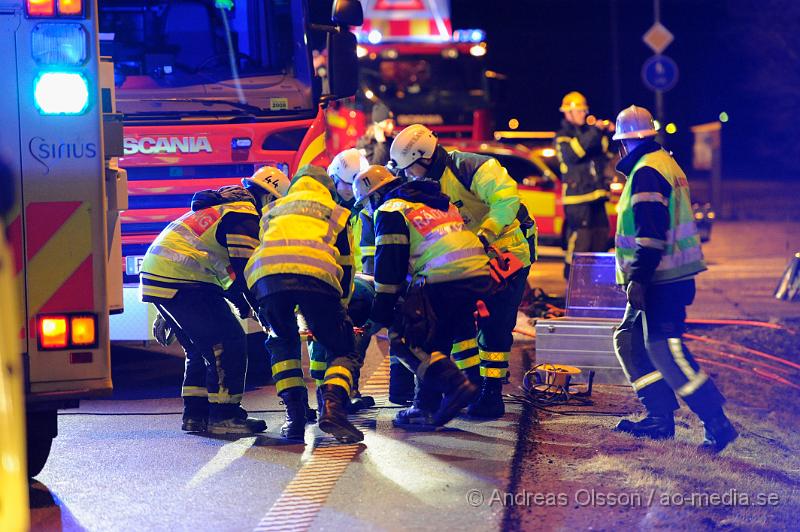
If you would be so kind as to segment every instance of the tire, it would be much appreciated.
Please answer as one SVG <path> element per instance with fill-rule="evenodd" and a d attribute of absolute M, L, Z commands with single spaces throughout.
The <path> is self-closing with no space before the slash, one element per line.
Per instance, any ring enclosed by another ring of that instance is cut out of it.
<path fill-rule="evenodd" d="M 53 438 L 57 436 L 57 410 L 40 410 L 38 411 L 28 411 L 26 417 L 27 453 L 28 477 L 33 478 L 41 472 L 47 462 L 51 449 Z"/>
<path fill-rule="evenodd" d="M 53 438 L 45 436 L 28 437 L 27 446 L 28 477 L 32 478 L 38 475 L 43 469 L 49 456 L 52 444 Z"/>

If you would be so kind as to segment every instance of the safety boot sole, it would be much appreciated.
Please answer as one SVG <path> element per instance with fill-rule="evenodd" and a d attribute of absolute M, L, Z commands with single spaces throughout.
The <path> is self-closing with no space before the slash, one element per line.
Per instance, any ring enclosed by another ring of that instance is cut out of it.
<path fill-rule="evenodd" d="M 435 425 L 440 426 L 444 425 L 450 421 L 465 407 L 475 400 L 481 391 L 476 386 L 468 381 L 464 381 L 455 391 L 445 395 L 439 408 L 433 415 L 433 420 Z"/>
<path fill-rule="evenodd" d="M 363 433 L 346 419 L 342 420 L 335 419 L 328 417 L 321 417 L 318 423 L 320 430 L 333 436 L 338 441 L 342 443 L 356 443 L 362 441 L 364 437 Z"/>

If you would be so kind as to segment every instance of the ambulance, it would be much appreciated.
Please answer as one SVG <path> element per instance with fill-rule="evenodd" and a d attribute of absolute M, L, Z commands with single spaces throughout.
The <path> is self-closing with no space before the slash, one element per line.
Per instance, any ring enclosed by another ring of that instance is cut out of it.
<path fill-rule="evenodd" d="M 3 219 L 10 249 L 3 258 L 2 307 L 4 377 L 12 377 L 1 389 L 14 389 L 17 378 L 25 391 L 25 410 L 14 403 L 11 415 L 25 420 L 25 432 L 3 430 L 0 438 L 4 447 L 8 438 L 17 441 L 25 435 L 27 454 L 26 476 L 35 477 L 44 467 L 58 429 L 58 409 L 76 408 L 80 399 L 108 396 L 112 390 L 109 350 L 109 313 L 121 304 L 121 284 L 117 276 L 120 260 L 118 216 L 125 196 L 124 173 L 117 171 L 112 153 L 122 149 L 121 129 L 115 137 L 113 126 L 104 127 L 104 119 L 113 120 L 109 91 L 101 87 L 101 64 L 98 46 L 97 9 L 94 0 L 26 0 L 0 3 L 0 56 L 4 61 L 4 75 L 0 77 L 0 116 L 4 117 L 0 137 L 0 159 L 8 169 L 14 199 Z M 0 468 L 8 468 L 16 463 L 4 448 Z M 18 363 L 5 361 L 13 340 Z M 9 414 L 9 408 L 0 409 L 0 416 Z M 0 514 L 8 508 L 0 504 Z"/>

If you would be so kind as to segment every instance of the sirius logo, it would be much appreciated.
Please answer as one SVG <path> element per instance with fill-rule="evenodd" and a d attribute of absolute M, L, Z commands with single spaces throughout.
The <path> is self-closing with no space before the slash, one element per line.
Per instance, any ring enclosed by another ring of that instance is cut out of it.
<path fill-rule="evenodd" d="M 144 154 L 148 155 L 153 154 L 195 153 L 204 152 L 211 153 L 213 152 L 210 142 L 206 136 L 198 137 L 144 137 L 138 138 L 128 137 L 124 138 L 124 155 Z"/>
<path fill-rule="evenodd" d="M 45 170 L 45 174 L 49 174 L 50 168 L 50 163 L 68 159 L 74 159 L 95 158 L 98 154 L 98 147 L 96 143 L 90 142 L 55 142 L 49 141 L 42 137 L 32 137 L 28 144 L 29 152 L 33 158 L 43 166 Z"/>

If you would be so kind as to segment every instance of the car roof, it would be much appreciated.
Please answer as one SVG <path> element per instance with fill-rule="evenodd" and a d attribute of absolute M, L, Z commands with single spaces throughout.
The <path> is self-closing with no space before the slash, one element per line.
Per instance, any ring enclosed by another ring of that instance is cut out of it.
<path fill-rule="evenodd" d="M 441 138 L 440 142 L 447 151 L 456 150 L 470 152 L 477 152 L 492 155 L 516 156 L 527 160 L 533 163 L 545 174 L 553 174 L 553 172 L 544 160 L 543 152 L 547 149 L 553 149 L 546 145 L 534 147 L 530 147 L 520 144 L 509 144 L 496 141 L 483 141 L 468 139 L 455 139 Z"/>

